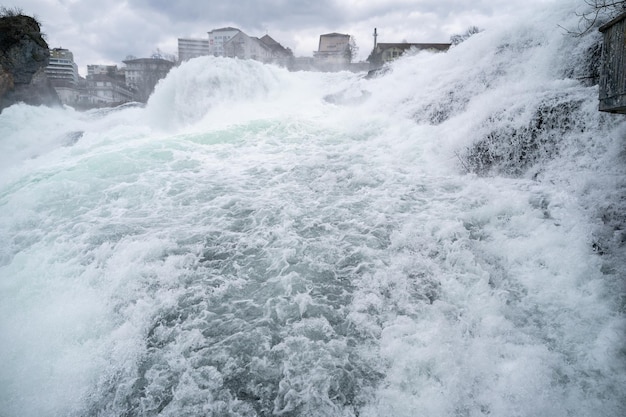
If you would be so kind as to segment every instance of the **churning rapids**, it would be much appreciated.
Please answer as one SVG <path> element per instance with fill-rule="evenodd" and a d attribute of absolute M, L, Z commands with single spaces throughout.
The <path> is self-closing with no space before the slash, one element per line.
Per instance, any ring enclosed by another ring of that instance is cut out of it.
<path fill-rule="evenodd" d="M 0 416 L 54 416 L 626 416 L 625 304 L 626 116 L 598 113 L 598 87 L 586 81 L 600 33 L 573 38 L 557 28 L 578 23 L 567 0 L 527 17 L 482 32 L 444 54 L 421 53 L 396 62 L 389 73 L 373 79 L 350 73 L 295 73 L 249 61 L 199 57 L 175 69 L 159 85 L 145 108 L 132 107 L 86 112 L 15 105 L 0 114 Z"/>

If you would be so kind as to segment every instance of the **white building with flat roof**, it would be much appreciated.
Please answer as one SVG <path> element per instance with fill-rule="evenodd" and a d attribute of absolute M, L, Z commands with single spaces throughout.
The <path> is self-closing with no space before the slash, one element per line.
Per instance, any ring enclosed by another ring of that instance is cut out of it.
<path fill-rule="evenodd" d="M 351 36 L 347 34 L 333 33 L 320 35 L 318 51 L 314 51 L 314 56 L 316 64 L 319 68 L 329 68 L 340 69 L 344 67 L 347 67 L 351 60 L 350 51 L 350 40 Z"/>
<path fill-rule="evenodd" d="M 78 90 L 79 79 L 78 68 L 74 62 L 72 52 L 63 48 L 53 48 L 50 51 L 49 65 L 45 68 L 45 72 L 52 86 L 55 90 L 60 99 L 63 104 L 70 104 L 78 100 L 79 93 Z"/>
<path fill-rule="evenodd" d="M 179 62 L 183 62 L 193 58 L 210 55 L 211 53 L 210 48 L 209 39 L 192 39 L 178 38 L 178 56 Z"/>
<path fill-rule="evenodd" d="M 47 76 L 50 80 L 53 86 L 77 87 L 79 77 L 77 65 L 74 62 L 72 52 L 66 49 L 60 48 L 54 48 L 50 50 L 49 63 L 45 70 Z"/>

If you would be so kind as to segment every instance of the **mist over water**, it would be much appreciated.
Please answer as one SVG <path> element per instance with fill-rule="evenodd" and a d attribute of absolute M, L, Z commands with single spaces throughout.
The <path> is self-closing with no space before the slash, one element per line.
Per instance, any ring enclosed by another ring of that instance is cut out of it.
<path fill-rule="evenodd" d="M 5 416 L 613 416 L 626 415 L 625 291 L 626 117 L 597 112 L 598 88 L 585 80 L 598 32 L 574 39 L 556 28 L 578 23 L 568 1 L 562 2 L 474 36 L 445 54 L 423 53 L 397 60 L 387 75 L 371 79 L 352 73 L 295 73 L 249 61 L 199 57 L 173 70 L 159 85 L 145 108 L 122 108 L 85 112 L 14 105 L 0 113 L 0 415 Z"/>

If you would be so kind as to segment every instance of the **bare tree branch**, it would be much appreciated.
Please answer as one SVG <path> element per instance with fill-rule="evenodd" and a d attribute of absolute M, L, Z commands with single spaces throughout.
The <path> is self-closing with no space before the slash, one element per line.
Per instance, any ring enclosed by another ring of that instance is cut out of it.
<path fill-rule="evenodd" d="M 587 11 L 577 14 L 580 18 L 578 30 L 570 30 L 560 26 L 562 28 L 569 34 L 576 36 L 582 36 L 589 32 L 600 24 L 626 11 L 626 0 L 585 0 L 585 4 L 590 8 Z"/>

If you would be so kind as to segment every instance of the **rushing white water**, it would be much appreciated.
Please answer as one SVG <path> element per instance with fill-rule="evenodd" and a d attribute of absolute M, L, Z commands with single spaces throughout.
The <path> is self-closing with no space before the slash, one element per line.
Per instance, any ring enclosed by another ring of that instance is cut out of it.
<path fill-rule="evenodd" d="M 479 34 L 445 54 L 420 54 L 398 61 L 387 75 L 369 80 L 358 74 L 293 73 L 251 62 L 199 57 L 170 72 L 145 107 L 89 112 L 15 105 L 0 113 L 0 415 L 5 416 L 513 416 L 617 416 L 626 414 L 625 301 L 626 117 L 597 113 L 597 88 L 582 81 L 590 51 L 600 35 L 572 38 L 555 27 L 576 24 L 567 0 L 535 14 Z"/>

